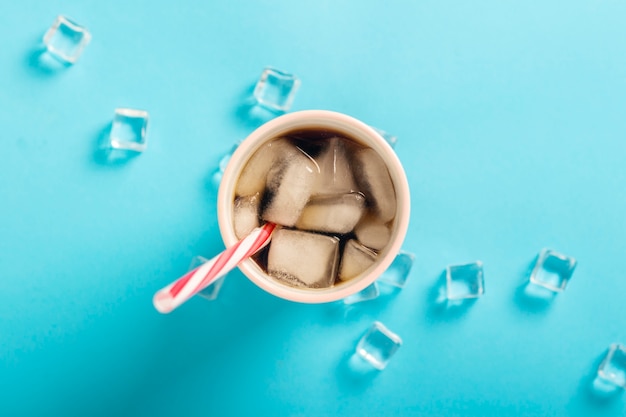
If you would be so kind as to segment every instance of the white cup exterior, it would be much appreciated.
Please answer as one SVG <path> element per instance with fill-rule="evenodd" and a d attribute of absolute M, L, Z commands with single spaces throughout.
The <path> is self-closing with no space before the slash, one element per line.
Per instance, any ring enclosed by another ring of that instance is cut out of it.
<path fill-rule="evenodd" d="M 249 158 L 264 144 L 289 132 L 306 129 L 327 129 L 339 132 L 375 150 L 386 163 L 394 186 L 397 200 L 396 214 L 393 223 L 390 241 L 384 250 L 379 253 L 377 260 L 370 268 L 348 281 L 332 287 L 321 289 L 295 288 L 279 282 L 270 277 L 251 259 L 244 260 L 239 266 L 244 275 L 259 287 L 272 294 L 281 298 L 301 303 L 323 303 L 339 300 L 361 291 L 377 279 L 390 265 L 401 248 L 407 231 L 410 214 L 410 194 L 406 175 L 396 154 L 390 146 L 373 128 L 354 118 L 340 113 L 322 110 L 306 110 L 283 115 L 264 124 L 254 131 L 241 143 L 233 154 L 225 170 L 218 192 L 218 221 L 220 232 L 227 248 L 233 245 L 238 241 L 234 231 L 233 220 L 233 202 L 235 198 L 235 186 L 240 175 Z"/>

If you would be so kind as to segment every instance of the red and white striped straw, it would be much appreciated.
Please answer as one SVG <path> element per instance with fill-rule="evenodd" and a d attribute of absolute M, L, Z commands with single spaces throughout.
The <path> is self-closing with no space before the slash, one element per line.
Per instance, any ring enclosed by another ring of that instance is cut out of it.
<path fill-rule="evenodd" d="M 160 313 L 169 313 L 216 280 L 234 268 L 241 262 L 249 257 L 268 244 L 276 225 L 271 222 L 253 230 L 250 234 L 218 255 L 157 292 L 153 299 L 154 306 Z"/>

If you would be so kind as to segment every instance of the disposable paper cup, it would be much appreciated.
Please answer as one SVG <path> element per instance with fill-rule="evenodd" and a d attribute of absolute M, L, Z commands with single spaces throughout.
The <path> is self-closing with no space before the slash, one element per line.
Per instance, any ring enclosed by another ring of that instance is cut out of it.
<path fill-rule="evenodd" d="M 339 300 L 360 291 L 372 283 L 387 269 L 401 248 L 408 226 L 410 210 L 410 196 L 408 184 L 402 165 L 391 147 L 373 128 L 354 118 L 340 113 L 320 110 L 308 110 L 283 115 L 262 125 L 247 137 L 234 152 L 225 170 L 218 192 L 218 221 L 221 235 L 227 248 L 238 241 L 234 231 L 233 210 L 236 183 L 250 157 L 262 146 L 272 140 L 298 130 L 327 129 L 341 134 L 375 150 L 386 164 L 394 186 L 397 201 L 395 217 L 393 221 L 390 242 L 379 254 L 375 263 L 362 273 L 347 281 L 329 288 L 319 289 L 295 288 L 274 279 L 267 274 L 251 259 L 244 260 L 239 266 L 244 275 L 259 287 L 276 296 L 289 300 L 305 303 L 321 303 Z"/>

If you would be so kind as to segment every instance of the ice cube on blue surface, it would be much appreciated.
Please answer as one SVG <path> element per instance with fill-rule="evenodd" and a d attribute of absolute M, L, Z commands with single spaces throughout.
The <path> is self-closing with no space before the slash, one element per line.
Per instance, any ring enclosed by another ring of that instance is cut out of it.
<path fill-rule="evenodd" d="M 218 296 L 225 278 L 228 275 L 224 275 L 216 280 L 211 284 L 204 289 L 200 291 L 197 295 L 206 299 L 210 301 L 215 300 Z M 209 260 L 201 256 L 195 256 L 192 260 L 189 267 L 189 271 L 197 268 Z"/>
<path fill-rule="evenodd" d="M 45 34 L 43 40 L 45 46 L 49 54 L 60 61 L 72 64 L 75 63 L 91 39 L 91 35 L 87 29 L 64 16 L 60 15 L 56 19 L 52 25 Z"/>
<path fill-rule="evenodd" d="M 218 164 L 218 167 L 219 171 L 223 173 L 225 171 L 228 164 L 233 154 L 241 142 L 239 141 L 231 147 L 231 149 L 224 154 L 223 155 L 220 160 Z"/>
<path fill-rule="evenodd" d="M 147 136 L 148 114 L 146 111 L 127 108 L 117 108 L 115 112 L 110 133 L 110 147 L 114 149 L 139 152 L 143 152 L 147 146 Z"/>
<path fill-rule="evenodd" d="M 447 267 L 446 272 L 446 296 L 448 300 L 458 300 L 478 298 L 484 294 L 484 282 L 483 265 L 481 261 L 460 265 L 452 265 Z"/>
<path fill-rule="evenodd" d="M 386 327 L 380 322 L 376 321 L 359 341 L 356 348 L 356 353 L 378 370 L 383 370 L 387 365 L 392 356 L 394 355 L 402 344 L 401 338 Z"/>
<path fill-rule="evenodd" d="M 270 67 L 266 67 L 263 71 L 253 91 L 253 95 L 259 105 L 274 111 L 285 112 L 291 108 L 296 93 L 300 85 L 300 81 L 295 75 Z"/>
<path fill-rule="evenodd" d="M 412 268 L 415 257 L 412 253 L 401 251 L 394 259 L 390 266 L 383 273 L 378 279 L 381 282 L 401 288 L 405 286 L 408 277 Z"/>
<path fill-rule="evenodd" d="M 607 354 L 599 366 L 597 373 L 599 378 L 616 386 L 621 388 L 626 389 L 626 346 L 615 343 L 610 346 Z"/>
<path fill-rule="evenodd" d="M 539 254 L 530 276 L 530 282 L 548 289 L 555 292 L 562 292 L 566 287 L 575 269 L 577 262 L 574 258 L 570 257 L 549 249 L 543 249 Z"/>
<path fill-rule="evenodd" d="M 380 291 L 376 282 L 374 282 L 368 286 L 364 289 L 357 293 L 351 295 L 345 298 L 344 298 L 343 302 L 349 305 L 375 299 L 380 295 Z"/>
<path fill-rule="evenodd" d="M 238 141 L 230 150 L 223 154 L 218 163 L 217 167 L 213 173 L 212 178 L 213 185 L 218 189 L 223 177 L 224 172 L 233 154 L 241 142 L 242 141 Z"/>

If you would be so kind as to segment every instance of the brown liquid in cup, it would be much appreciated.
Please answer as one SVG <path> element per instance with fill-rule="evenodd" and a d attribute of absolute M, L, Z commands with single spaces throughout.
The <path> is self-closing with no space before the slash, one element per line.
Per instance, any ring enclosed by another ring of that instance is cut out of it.
<path fill-rule="evenodd" d="M 272 278 L 291 286 L 311 289 L 331 287 L 350 280 L 376 263 L 379 255 L 389 243 L 396 212 L 396 194 L 389 172 L 383 160 L 374 150 L 339 132 L 325 129 L 307 129 L 294 131 L 263 144 L 250 158 L 244 167 L 235 188 L 235 198 L 233 202 L 233 218 L 235 233 L 240 240 L 253 229 L 267 222 L 273 222 L 280 226 L 274 233 L 270 244 L 254 256 L 253 260 Z"/>

